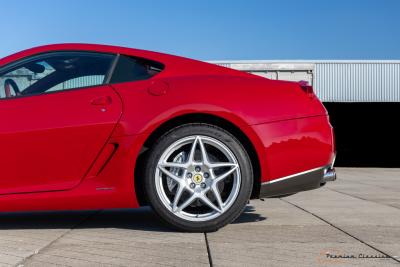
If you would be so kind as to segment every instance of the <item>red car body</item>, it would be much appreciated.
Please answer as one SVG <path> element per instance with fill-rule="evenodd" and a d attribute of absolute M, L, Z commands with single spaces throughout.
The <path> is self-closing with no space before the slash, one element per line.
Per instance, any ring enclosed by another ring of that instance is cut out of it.
<path fill-rule="evenodd" d="M 54 93 L 6 99 L 0 99 L 0 211 L 63 210 L 125 208 L 139 208 L 141 202 L 135 189 L 139 165 L 137 160 L 146 142 L 153 142 L 160 131 L 185 122 L 196 121 L 216 122 L 231 128 L 244 140 L 255 165 L 255 182 L 253 197 L 259 197 L 261 186 L 286 177 L 331 165 L 335 155 L 333 132 L 326 110 L 316 96 L 299 83 L 274 81 L 214 65 L 180 57 L 153 52 L 112 46 L 81 44 L 61 44 L 44 46 L 23 51 L 0 60 L 0 68 L 32 56 L 53 51 L 87 51 L 127 55 L 161 62 L 166 67 L 163 71 L 148 80 L 104 85 Z"/>

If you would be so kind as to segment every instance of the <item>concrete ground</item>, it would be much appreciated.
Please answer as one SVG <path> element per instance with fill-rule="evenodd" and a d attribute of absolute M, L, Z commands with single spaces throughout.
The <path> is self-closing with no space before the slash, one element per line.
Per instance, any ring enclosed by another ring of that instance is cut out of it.
<path fill-rule="evenodd" d="M 172 232 L 157 220 L 152 212 L 146 208 L 135 210 L 83 212 L 73 212 L 6 214 L 0 215 L 0 266 L 52 266 L 56 265 L 71 266 L 156 266 L 160 265 L 177 266 L 377 266 L 400 266 L 400 169 L 363 169 L 341 168 L 338 171 L 339 179 L 321 189 L 302 193 L 280 199 L 271 199 L 252 201 L 248 206 L 244 214 L 234 223 L 214 233 L 202 234 L 192 234 Z"/>

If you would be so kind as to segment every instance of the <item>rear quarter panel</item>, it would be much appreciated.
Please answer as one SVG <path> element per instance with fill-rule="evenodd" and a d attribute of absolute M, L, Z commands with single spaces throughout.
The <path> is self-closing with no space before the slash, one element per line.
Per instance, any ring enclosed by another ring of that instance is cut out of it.
<path fill-rule="evenodd" d="M 124 112 L 114 136 L 148 134 L 152 132 L 163 123 L 173 118 L 187 114 L 200 113 L 211 114 L 226 119 L 240 128 L 251 140 L 257 152 L 262 170 L 262 182 L 321 166 L 328 162 L 332 154 L 332 147 L 331 128 L 327 120 L 326 111 L 317 98 L 311 98 L 295 83 L 268 80 L 263 78 L 208 75 L 196 76 L 162 77 L 144 81 L 112 85 L 121 96 L 124 102 Z M 167 94 L 160 96 L 149 95 L 148 89 L 151 84 L 162 82 L 168 84 Z"/>

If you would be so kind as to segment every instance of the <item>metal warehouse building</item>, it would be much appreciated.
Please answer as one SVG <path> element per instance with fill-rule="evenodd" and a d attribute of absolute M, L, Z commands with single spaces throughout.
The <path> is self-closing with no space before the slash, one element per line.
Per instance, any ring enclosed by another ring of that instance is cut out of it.
<path fill-rule="evenodd" d="M 341 166 L 367 166 L 390 167 L 400 167 L 400 157 L 398 153 L 400 149 L 400 61 L 390 60 L 369 61 L 327 60 L 310 61 L 306 60 L 258 60 L 254 61 L 213 61 L 213 63 L 226 67 L 248 72 L 271 79 L 295 81 L 305 80 L 312 84 L 317 95 L 323 102 L 330 115 L 331 122 L 335 129 L 337 142 L 338 158 L 337 163 Z"/>
<path fill-rule="evenodd" d="M 321 100 L 325 102 L 400 102 L 400 61 L 349 61 L 338 60 L 334 61 L 214 61 L 213 63 L 223 66 L 251 73 L 271 79 L 298 81 L 302 80 L 307 81 L 314 86 L 316 93 Z"/>

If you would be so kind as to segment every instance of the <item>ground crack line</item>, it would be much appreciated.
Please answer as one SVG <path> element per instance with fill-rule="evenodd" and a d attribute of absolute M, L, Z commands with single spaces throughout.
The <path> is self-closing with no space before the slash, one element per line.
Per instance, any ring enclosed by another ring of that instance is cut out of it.
<path fill-rule="evenodd" d="M 285 200 L 281 198 L 280 200 L 281 200 L 311 215 L 328 224 L 338 230 L 349 236 L 354 239 L 363 244 L 378 252 L 399 263 L 400 263 L 400 260 L 379 249 L 373 246 L 344 230 L 330 222 L 323 218 L 299 206 L 289 201 Z"/>
<path fill-rule="evenodd" d="M 374 203 L 385 206 L 390 207 L 397 209 L 400 209 L 400 208 L 397 207 L 392 205 L 375 201 L 368 199 L 367 199 L 354 195 L 334 189 L 330 188 L 325 188 L 331 191 L 335 192 L 348 196 L 365 201 L 366 201 Z"/>
<path fill-rule="evenodd" d="M 72 231 L 77 228 L 84 223 L 101 212 L 101 210 L 99 210 L 90 214 L 74 225 L 71 225 L 73 226 L 58 237 L 43 247 L 37 250 L 32 254 L 24 258 L 15 265 L 13 265 L 17 267 L 19 266 L 23 266 L 26 261 L 27 261 L 36 255 L 40 253 L 51 246 L 59 240 L 61 239 Z"/>
<path fill-rule="evenodd" d="M 205 240 L 207 251 L 209 262 L 210 267 L 213 267 L 213 263 L 211 251 L 209 244 L 207 233 L 204 233 Z"/>

